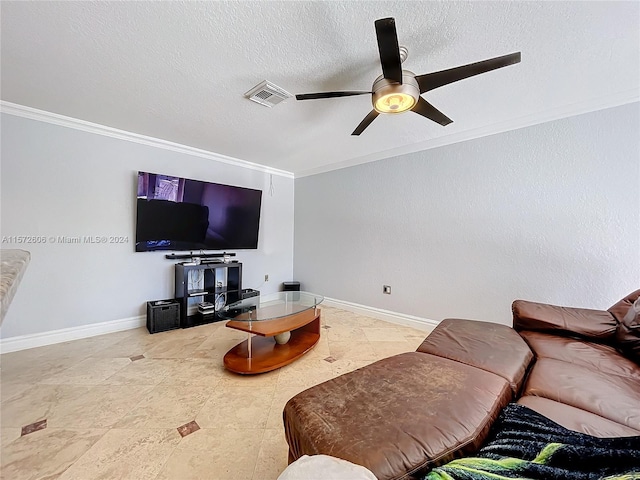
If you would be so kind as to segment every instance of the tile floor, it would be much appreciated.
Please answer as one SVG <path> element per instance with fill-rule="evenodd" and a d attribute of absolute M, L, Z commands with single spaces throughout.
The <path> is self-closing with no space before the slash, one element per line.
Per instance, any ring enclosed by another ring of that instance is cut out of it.
<path fill-rule="evenodd" d="M 282 422 L 282 410 L 287 400 L 306 388 L 393 354 L 415 350 L 429 332 L 393 324 L 334 308 L 323 307 L 321 340 L 305 357 L 276 371 L 256 376 L 239 376 L 226 371 L 222 365 L 223 355 L 233 346 L 246 338 L 244 333 L 226 328 L 224 322 L 151 335 L 142 328 L 1 355 L 1 443 L 0 478 L 8 480 L 38 479 L 83 480 L 114 479 L 149 480 L 230 479 L 275 480 L 287 464 L 287 449 Z"/>

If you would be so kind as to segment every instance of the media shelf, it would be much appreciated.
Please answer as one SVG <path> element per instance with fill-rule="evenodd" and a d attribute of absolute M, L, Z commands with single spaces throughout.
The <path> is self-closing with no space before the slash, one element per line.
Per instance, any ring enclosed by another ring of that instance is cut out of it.
<path fill-rule="evenodd" d="M 178 259 L 182 259 L 203 258 L 207 259 L 212 258 L 222 258 L 226 256 L 230 257 L 234 257 L 237 255 L 234 253 L 226 253 L 228 252 L 220 253 L 193 253 L 188 254 L 166 254 L 164 258 L 173 260 Z"/>
<path fill-rule="evenodd" d="M 229 263 L 211 263 L 191 264 L 179 263 L 175 265 L 175 298 L 180 300 L 181 306 L 180 318 L 182 328 L 186 328 L 224 320 L 217 313 L 225 305 L 239 301 L 242 297 L 242 264 L 238 262 Z M 197 305 L 202 302 L 209 302 L 215 305 L 214 312 L 206 314 L 196 312 Z M 220 296 L 224 296 L 223 302 Z"/>

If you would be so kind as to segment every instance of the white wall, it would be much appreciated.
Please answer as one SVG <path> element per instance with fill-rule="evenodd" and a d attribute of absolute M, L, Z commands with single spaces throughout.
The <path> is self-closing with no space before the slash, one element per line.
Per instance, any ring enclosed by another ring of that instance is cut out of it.
<path fill-rule="evenodd" d="M 595 308 L 604 308 L 640 286 L 640 141 L 639 105 L 635 103 L 457 144 L 295 180 L 295 228 L 294 275 L 306 289 L 349 302 L 434 320 L 450 317 L 464 317 L 511 324 L 510 303 L 517 298 Z M 392 295 L 382 295 L 382 284 L 392 285 Z"/>
<path fill-rule="evenodd" d="M 22 247 L 31 251 L 32 259 L 0 331 L 2 339 L 129 318 L 145 314 L 146 301 L 174 297 L 173 261 L 164 258 L 165 252 L 135 253 L 135 203 L 137 170 L 148 171 L 263 190 L 263 198 L 258 250 L 237 251 L 237 259 L 243 263 L 243 287 L 259 287 L 262 292 L 278 291 L 281 281 L 291 280 L 293 265 L 293 178 L 273 174 L 274 195 L 269 195 L 269 173 L 186 154 L 11 115 L 2 114 L 1 185 L 1 235 L 70 236 L 100 235 L 129 237 L 127 244 L 31 244 Z M 265 274 L 269 274 L 271 280 L 262 286 Z M 3 249 L 21 245 L 3 243 Z"/>

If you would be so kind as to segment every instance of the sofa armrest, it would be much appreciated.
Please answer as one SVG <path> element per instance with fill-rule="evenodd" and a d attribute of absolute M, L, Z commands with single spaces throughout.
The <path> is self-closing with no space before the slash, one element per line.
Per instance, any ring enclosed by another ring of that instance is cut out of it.
<path fill-rule="evenodd" d="M 517 300 L 512 303 L 513 319 L 513 326 L 518 331 L 526 330 L 539 331 L 552 331 L 576 335 L 591 339 L 607 342 L 614 338 L 617 326 L 615 318 L 608 311 L 558 306 L 522 300 Z"/>
<path fill-rule="evenodd" d="M 631 306 L 640 296 L 640 289 L 631 293 L 619 301 L 608 309 L 608 312 L 612 314 L 616 318 L 618 322 L 621 322 L 628 312 Z"/>

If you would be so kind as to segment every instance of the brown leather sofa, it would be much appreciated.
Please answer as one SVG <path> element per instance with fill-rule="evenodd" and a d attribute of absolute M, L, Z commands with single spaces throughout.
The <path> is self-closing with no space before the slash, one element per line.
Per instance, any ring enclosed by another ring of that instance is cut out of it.
<path fill-rule="evenodd" d="M 631 305 L 640 295 L 640 289 L 605 311 L 561 307 L 519 300 L 513 303 L 514 327 L 472 320 L 444 319 L 416 351 L 389 357 L 301 392 L 288 402 L 283 413 L 290 463 L 304 455 L 323 454 L 341 458 L 368 468 L 381 480 L 416 478 L 432 468 L 456 458 L 474 453 L 484 442 L 495 419 L 507 403 L 516 401 L 571 429 L 597 436 L 623 436 L 640 435 L 640 364 L 633 348 L 640 340 L 640 328 L 633 330 L 639 319 L 630 318 Z M 628 358 L 617 350 L 623 339 L 632 345 Z M 621 339 L 621 326 L 627 327 Z"/>
<path fill-rule="evenodd" d="M 624 326 L 624 318 L 640 295 L 639 289 L 618 302 L 606 311 L 562 307 L 518 300 L 513 303 L 513 315 L 514 327 L 535 353 L 536 360 L 530 369 L 525 387 L 518 402 L 542 414 L 567 428 L 599 437 L 629 436 L 640 435 L 640 366 L 637 359 L 620 353 L 620 331 Z M 640 324 L 636 341 L 640 344 Z"/>

